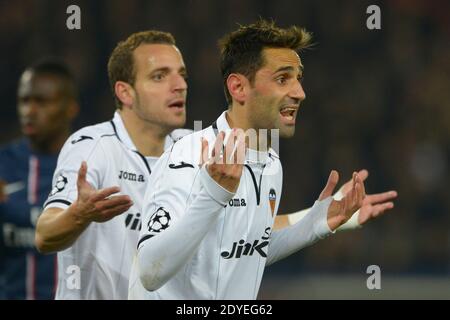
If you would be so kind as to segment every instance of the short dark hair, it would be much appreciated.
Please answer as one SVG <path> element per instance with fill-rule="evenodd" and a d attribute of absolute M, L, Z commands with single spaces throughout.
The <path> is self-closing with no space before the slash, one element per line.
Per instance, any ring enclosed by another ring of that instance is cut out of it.
<path fill-rule="evenodd" d="M 78 96 L 77 87 L 76 83 L 75 78 L 70 69 L 63 61 L 57 58 L 53 57 L 47 57 L 39 60 L 30 66 L 26 68 L 24 72 L 31 72 L 35 75 L 39 76 L 44 75 L 48 75 L 53 76 L 58 78 L 62 81 L 61 92 L 65 98 L 77 100 Z"/>
<path fill-rule="evenodd" d="M 227 78 L 232 73 L 239 73 L 245 75 L 249 80 L 252 85 L 257 71 L 264 65 L 263 49 L 268 48 L 288 48 L 298 52 L 302 49 L 307 48 L 310 44 L 311 34 L 304 29 L 294 26 L 284 29 L 277 27 L 274 21 L 260 19 L 255 23 L 248 25 L 240 25 L 238 29 L 226 35 L 218 41 L 221 53 L 221 69 L 223 80 L 225 94 L 228 104 L 231 104 L 232 99 L 227 87 Z"/>
<path fill-rule="evenodd" d="M 118 81 L 123 81 L 132 85 L 134 85 L 136 73 L 133 55 L 134 50 L 142 44 L 162 44 L 175 45 L 175 39 L 170 33 L 154 30 L 149 30 L 140 32 L 131 35 L 124 41 L 119 42 L 112 52 L 108 62 L 108 73 L 111 90 L 114 97 L 117 108 L 121 108 L 122 104 L 115 94 L 115 83 Z"/>

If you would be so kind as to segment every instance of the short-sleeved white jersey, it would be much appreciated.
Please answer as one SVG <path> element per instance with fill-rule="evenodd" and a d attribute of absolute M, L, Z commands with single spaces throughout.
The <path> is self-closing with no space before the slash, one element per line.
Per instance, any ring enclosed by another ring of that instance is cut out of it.
<path fill-rule="evenodd" d="M 119 185 L 122 194 L 129 195 L 134 204 L 128 211 L 104 223 L 91 223 L 71 247 L 58 253 L 58 283 L 56 299 L 127 299 L 128 280 L 132 258 L 135 251 L 141 224 L 141 202 L 154 164 L 158 158 L 154 157 L 145 157 L 138 152 L 127 132 L 120 116 L 116 111 L 114 118 L 110 121 L 83 128 L 72 135 L 66 142 L 60 153 L 53 179 L 53 188 L 43 208 L 57 207 L 64 209 L 71 205 L 77 198 L 77 179 L 78 171 L 83 160 L 87 162 L 87 180 L 94 188 L 99 189 Z M 165 139 L 167 148 L 179 137 L 192 131 L 183 129 L 175 131 Z"/>

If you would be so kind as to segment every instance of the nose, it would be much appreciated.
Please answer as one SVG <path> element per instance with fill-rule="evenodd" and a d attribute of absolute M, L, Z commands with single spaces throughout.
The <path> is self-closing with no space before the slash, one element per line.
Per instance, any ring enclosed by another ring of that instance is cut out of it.
<path fill-rule="evenodd" d="M 178 74 L 174 76 L 173 85 L 173 90 L 176 91 L 183 91 L 187 90 L 187 83 L 185 78 L 181 75 Z"/>
<path fill-rule="evenodd" d="M 299 100 L 299 102 L 303 101 L 306 97 L 306 95 L 302 86 L 301 82 L 296 82 L 292 89 L 290 93 L 291 98 L 295 98 L 295 99 Z"/>

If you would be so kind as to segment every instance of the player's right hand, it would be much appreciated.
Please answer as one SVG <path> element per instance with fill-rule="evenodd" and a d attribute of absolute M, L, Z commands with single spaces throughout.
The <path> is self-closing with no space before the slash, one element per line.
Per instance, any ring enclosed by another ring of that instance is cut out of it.
<path fill-rule="evenodd" d="M 111 187 L 98 190 L 94 189 L 86 180 L 87 170 L 87 165 L 85 161 L 83 161 L 79 170 L 77 182 L 78 197 L 75 203 L 75 211 L 80 219 L 82 221 L 88 223 L 93 221 L 98 222 L 104 222 L 109 220 L 116 216 L 126 212 L 133 204 L 129 196 L 125 195 L 113 195 L 120 191 L 119 187 Z"/>
<path fill-rule="evenodd" d="M 7 196 L 5 190 L 6 182 L 2 180 L 0 180 L 0 203 L 2 203 L 6 201 L 7 200 Z"/>
<path fill-rule="evenodd" d="M 225 132 L 221 131 L 217 136 L 212 154 L 210 158 L 208 156 L 208 142 L 206 139 L 202 139 L 202 151 L 201 162 L 206 164 L 209 175 L 220 185 L 227 190 L 234 193 L 238 188 L 243 169 L 245 158 L 245 135 L 242 130 L 237 129 L 233 129 L 229 137 L 225 148 L 223 148 L 223 144 L 225 137 Z"/>

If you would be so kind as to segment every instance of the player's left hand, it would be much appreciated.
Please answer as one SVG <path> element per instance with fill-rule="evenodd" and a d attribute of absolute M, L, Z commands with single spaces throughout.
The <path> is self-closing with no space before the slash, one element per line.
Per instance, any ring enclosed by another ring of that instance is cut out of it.
<path fill-rule="evenodd" d="M 329 227 L 333 231 L 346 222 L 347 222 L 356 211 L 361 208 L 365 195 L 365 188 L 363 182 L 355 171 L 352 178 L 352 187 L 341 200 L 332 200 L 328 209 L 327 220 Z M 325 187 L 319 197 L 319 201 L 331 196 L 336 185 L 339 179 L 338 171 L 333 170 L 330 174 L 328 181 Z"/>
<path fill-rule="evenodd" d="M 382 215 L 394 207 L 393 199 L 397 197 L 397 193 L 394 189 L 390 191 L 370 195 L 366 195 L 364 199 L 361 207 L 359 211 L 358 219 L 358 223 L 362 225 L 366 223 L 372 219 L 376 218 Z M 351 179 L 342 186 L 340 190 L 344 196 L 351 190 L 353 183 L 353 179 Z M 358 172 L 359 178 L 364 182 L 367 178 L 369 176 L 369 172 L 364 169 Z"/>

